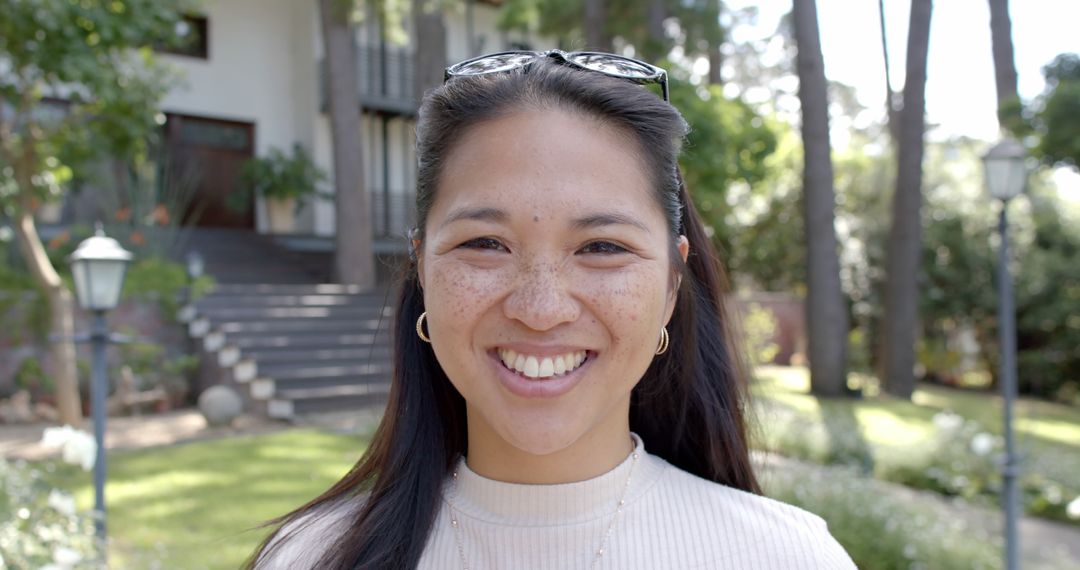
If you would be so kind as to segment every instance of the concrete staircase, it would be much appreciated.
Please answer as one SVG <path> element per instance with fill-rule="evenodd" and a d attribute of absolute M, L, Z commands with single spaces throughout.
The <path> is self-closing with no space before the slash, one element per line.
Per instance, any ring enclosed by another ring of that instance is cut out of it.
<path fill-rule="evenodd" d="M 361 294 L 355 287 L 325 283 L 331 256 L 320 253 L 286 251 L 267 237 L 236 230 L 196 229 L 184 249 L 200 251 L 206 261 L 206 272 L 218 281 L 215 289 L 188 309 L 189 334 L 200 340 L 204 358 L 214 361 L 219 383 L 234 384 L 253 408 L 275 418 L 288 419 L 307 413 L 349 410 L 384 404 L 388 395 L 391 370 L 391 328 L 393 317 L 386 289 Z"/>

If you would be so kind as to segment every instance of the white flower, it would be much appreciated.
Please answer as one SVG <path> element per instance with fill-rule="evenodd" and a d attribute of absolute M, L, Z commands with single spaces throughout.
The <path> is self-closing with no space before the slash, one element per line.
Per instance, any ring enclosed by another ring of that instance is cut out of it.
<path fill-rule="evenodd" d="M 970 446 L 971 450 L 977 455 L 984 456 L 990 453 L 995 448 L 996 439 L 993 435 L 985 432 L 980 432 L 973 437 Z"/>
<path fill-rule="evenodd" d="M 62 568 L 72 568 L 76 564 L 82 560 L 82 555 L 77 551 L 73 549 L 61 546 L 53 549 L 53 562 Z"/>
<path fill-rule="evenodd" d="M 940 412 L 933 416 L 933 421 L 936 427 L 942 431 L 952 431 L 962 426 L 964 422 L 963 416 L 950 412 Z"/>
<path fill-rule="evenodd" d="M 1069 518 L 1074 519 L 1080 520 L 1080 496 L 1078 496 L 1068 504 L 1066 508 L 1066 513 Z"/>
<path fill-rule="evenodd" d="M 92 470 L 96 460 L 97 446 L 95 439 L 91 434 L 80 430 L 76 430 L 68 425 L 58 428 L 48 428 L 43 432 L 42 444 L 47 447 L 61 447 L 63 462 L 80 465 L 86 471 Z"/>
<path fill-rule="evenodd" d="M 72 496 L 54 489 L 50 491 L 47 502 L 50 507 L 66 516 L 72 516 L 75 512 L 75 501 Z"/>

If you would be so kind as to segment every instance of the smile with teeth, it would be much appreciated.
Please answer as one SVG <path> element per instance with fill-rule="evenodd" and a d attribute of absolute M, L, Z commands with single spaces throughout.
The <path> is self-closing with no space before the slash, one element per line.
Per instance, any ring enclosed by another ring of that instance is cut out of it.
<path fill-rule="evenodd" d="M 509 349 L 499 349 L 498 353 L 501 361 L 509 369 L 529 378 L 546 378 L 568 374 L 582 365 L 587 357 L 587 351 L 576 351 L 553 357 L 545 357 L 522 354 Z"/>

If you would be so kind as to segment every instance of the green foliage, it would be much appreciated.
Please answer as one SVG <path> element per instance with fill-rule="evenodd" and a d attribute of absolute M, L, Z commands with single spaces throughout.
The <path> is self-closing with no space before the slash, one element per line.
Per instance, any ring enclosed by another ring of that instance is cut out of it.
<path fill-rule="evenodd" d="M 1039 107 L 1034 116 L 1035 129 L 1039 136 L 1037 151 L 1045 163 L 1055 165 L 1069 165 L 1080 168 L 1080 54 L 1060 54 L 1053 62 L 1045 67 L 1043 72 L 1047 82 L 1047 89 L 1037 103 Z"/>
<path fill-rule="evenodd" d="M 55 488 L 45 480 L 46 473 L 21 461 L 12 463 L 0 457 L 0 485 L 4 490 L 0 497 L 0 567 L 11 569 L 97 567 L 101 564 L 100 553 L 97 548 L 91 516 L 76 512 L 74 498 L 68 493 Z"/>
<path fill-rule="evenodd" d="M 752 237 L 742 233 L 754 220 L 746 214 L 755 211 L 767 195 L 762 185 L 775 165 L 769 160 L 778 147 L 778 133 L 781 128 L 777 123 L 760 115 L 750 105 L 739 99 L 731 99 L 724 96 L 719 86 L 696 87 L 676 77 L 670 88 L 671 101 L 683 114 L 691 129 L 680 161 L 686 185 L 716 244 L 730 267 L 737 271 L 742 269 L 746 257 L 761 252 L 751 243 Z"/>
<path fill-rule="evenodd" d="M 1080 167 L 1080 54 L 1066 53 L 1059 55 L 1042 69 L 1046 83 L 1043 92 L 1028 104 L 1015 100 L 1005 102 L 999 112 L 1002 126 L 1015 137 L 1031 141 L 1035 145 L 1031 152 L 1045 165 Z"/>
<path fill-rule="evenodd" d="M 17 193 L 28 192 L 40 202 L 55 196 L 74 170 L 103 154 L 119 156 L 142 152 L 146 134 L 156 130 L 157 103 L 169 87 L 169 73 L 155 61 L 150 45 L 176 43 L 175 30 L 180 14 L 193 8 L 189 0 L 84 0 L 77 2 L 30 2 L 19 0 L 0 0 L 0 61 L 5 71 L 0 77 L 0 102 L 14 111 L 5 121 L 0 147 L 0 206 L 12 208 Z M 44 96 L 58 96 L 67 100 L 64 106 L 42 103 Z"/>
<path fill-rule="evenodd" d="M 54 381 L 44 370 L 41 363 L 37 358 L 30 357 L 24 359 L 19 365 L 14 374 L 14 382 L 16 387 L 30 391 L 31 393 L 52 392 L 54 385 Z"/>
<path fill-rule="evenodd" d="M 771 311 L 756 303 L 751 303 L 742 317 L 742 332 L 751 364 L 755 366 L 763 364 L 771 363 L 779 351 L 779 346 L 772 340 L 778 328 L 778 321 Z"/>
<path fill-rule="evenodd" d="M 757 413 L 762 425 L 761 447 L 782 455 L 828 465 L 844 465 L 881 479 L 949 496 L 964 498 L 988 507 L 998 503 L 1001 489 L 1000 458 L 1002 450 L 1000 409 L 993 395 L 924 385 L 917 390 L 912 402 L 885 397 L 874 397 L 857 400 L 818 398 L 805 393 L 810 383 L 803 369 L 759 367 L 755 390 Z M 1069 517 L 1068 505 L 1080 497 L 1080 410 L 1030 399 L 1020 399 L 1016 411 L 1017 444 L 1022 458 L 1021 486 L 1026 513 L 1080 525 L 1080 516 Z"/>
<path fill-rule="evenodd" d="M 1001 569 L 1000 547 L 995 540 L 996 528 L 991 528 L 985 519 L 965 519 L 939 501 L 920 496 L 907 490 L 859 476 L 853 472 L 838 468 L 823 469 L 785 462 L 769 471 L 763 478 L 768 495 L 808 510 L 824 518 L 832 535 L 843 545 L 858 567 L 864 570 L 908 570 L 914 568 L 932 568 L 937 570 Z"/>
<path fill-rule="evenodd" d="M 315 164 L 300 144 L 295 144 L 291 156 L 276 148 L 271 149 L 266 156 L 249 160 L 243 167 L 240 180 L 241 191 L 233 192 L 228 199 L 229 206 L 241 210 L 251 203 L 251 193 L 271 199 L 296 199 L 298 209 L 308 197 L 319 193 L 319 184 L 327 180 L 327 174 Z"/>

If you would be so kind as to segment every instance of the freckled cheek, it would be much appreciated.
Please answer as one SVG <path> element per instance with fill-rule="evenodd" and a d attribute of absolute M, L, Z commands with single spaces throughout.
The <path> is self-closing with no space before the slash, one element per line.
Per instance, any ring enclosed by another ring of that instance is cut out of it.
<path fill-rule="evenodd" d="M 610 332 L 612 345 L 618 347 L 620 352 L 633 353 L 638 349 L 640 344 L 659 334 L 663 313 L 665 296 L 664 281 L 649 271 L 630 271 L 600 279 L 593 278 L 587 297 L 595 315 Z"/>
<path fill-rule="evenodd" d="M 430 319 L 440 321 L 438 327 L 445 330 L 459 330 L 470 326 L 502 296 L 507 282 L 504 272 L 488 269 L 480 269 L 448 261 L 432 263 L 428 268 L 427 281 L 424 293 L 426 309 Z"/>

